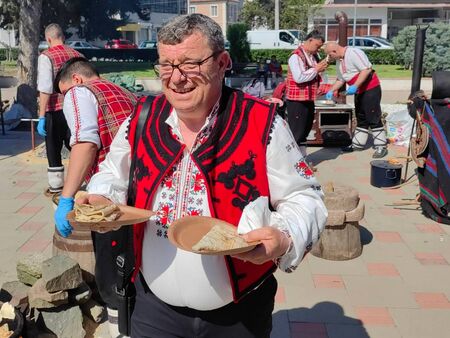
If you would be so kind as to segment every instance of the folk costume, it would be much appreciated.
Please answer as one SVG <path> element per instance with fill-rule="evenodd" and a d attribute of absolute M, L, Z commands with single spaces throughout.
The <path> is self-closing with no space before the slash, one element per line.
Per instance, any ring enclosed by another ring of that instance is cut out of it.
<path fill-rule="evenodd" d="M 48 162 L 48 179 L 50 192 L 57 192 L 61 191 L 64 184 L 64 167 L 62 163 L 61 152 L 63 144 L 69 149 L 70 130 L 68 128 L 67 123 L 62 112 L 64 96 L 53 91 L 53 81 L 57 73 L 64 63 L 70 59 L 76 57 L 82 57 L 83 55 L 68 46 L 62 45 L 57 45 L 42 52 L 38 59 L 38 83 L 37 88 L 39 92 L 50 94 L 50 98 L 45 112 L 46 132 L 45 143 Z"/>
<path fill-rule="evenodd" d="M 224 86 L 221 98 L 209 114 L 190 151 L 184 146 L 176 111 L 162 95 L 156 98 L 149 112 L 141 112 L 142 100 L 138 105 L 136 113 L 119 131 L 111 146 L 111 150 L 88 186 L 89 193 L 103 195 L 118 203 L 123 203 L 127 197 L 129 163 L 126 159 L 132 154 L 137 162 L 132 184 L 136 201 L 135 206 L 154 210 L 157 214 L 146 223 L 135 225 L 134 240 L 136 258 L 135 281 L 137 291 L 136 304 L 132 319 L 132 336 L 156 336 L 169 330 L 175 336 L 196 336 L 200 328 L 212 337 L 269 337 L 276 284 L 273 273 L 277 266 L 287 272 L 294 270 L 323 229 L 327 214 L 322 200 L 323 194 L 311 170 L 304 161 L 284 121 L 276 115 L 275 106 Z M 274 262 L 257 265 L 227 256 L 204 256 L 177 249 L 167 240 L 167 231 L 173 221 L 187 215 L 213 216 L 227 221 L 236 226 L 241 222 L 276 227 L 293 238 L 292 245 L 284 255 Z M 148 114 L 139 143 L 134 149 L 134 137 L 139 114 Z M 193 324 L 199 317 L 200 325 Z M 273 208 L 269 209 L 268 197 Z"/>
<path fill-rule="evenodd" d="M 320 74 L 316 71 L 315 67 L 318 63 L 318 59 L 317 55 L 312 55 L 306 52 L 302 46 L 293 51 L 288 62 L 288 71 L 286 83 L 286 93 L 288 118 L 288 122 L 295 139 L 301 150 L 303 155 L 306 156 L 306 150 L 307 138 L 313 126 L 315 111 L 314 101 L 316 100 L 321 79 Z"/>
<path fill-rule="evenodd" d="M 357 122 L 357 126 L 352 141 L 352 147 L 357 150 L 362 150 L 367 142 L 370 127 L 373 136 L 375 148 L 385 149 L 387 145 L 386 136 L 383 124 L 381 120 L 381 88 L 379 78 L 373 69 L 372 72 L 365 81 L 364 83 L 359 86 L 355 98 L 355 111 Z M 346 47 L 344 56 L 341 60 L 337 60 L 337 74 L 338 80 L 345 82 L 349 85 L 353 85 L 357 80 L 361 71 L 372 68 L 372 64 L 369 61 L 366 55 L 361 49 L 350 47 Z"/>
<path fill-rule="evenodd" d="M 137 102 L 135 95 L 123 88 L 104 79 L 97 79 L 73 87 L 66 93 L 64 101 L 64 113 L 71 131 L 70 146 L 83 142 L 89 142 L 95 144 L 98 149 L 97 156 L 89 174 L 85 179 L 87 183 L 98 170 L 99 164 L 103 161 L 110 148 L 112 141 L 122 123 L 131 115 Z M 95 277 L 97 286 L 102 299 L 107 304 L 109 316 L 115 312 L 109 309 L 117 310 L 117 303 L 116 294 L 113 287 L 116 281 L 117 272 L 116 261 L 117 255 L 123 252 L 123 245 L 128 242 L 127 226 L 118 230 L 105 233 L 92 232 L 96 264 Z"/>

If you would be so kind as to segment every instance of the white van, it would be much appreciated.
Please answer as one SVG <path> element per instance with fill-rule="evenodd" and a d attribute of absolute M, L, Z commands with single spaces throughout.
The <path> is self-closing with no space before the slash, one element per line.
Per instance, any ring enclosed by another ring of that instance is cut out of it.
<path fill-rule="evenodd" d="M 299 32 L 295 30 L 289 30 L 259 30 L 247 31 L 247 39 L 249 43 L 251 49 L 294 49 L 298 47 L 299 41 Z"/>

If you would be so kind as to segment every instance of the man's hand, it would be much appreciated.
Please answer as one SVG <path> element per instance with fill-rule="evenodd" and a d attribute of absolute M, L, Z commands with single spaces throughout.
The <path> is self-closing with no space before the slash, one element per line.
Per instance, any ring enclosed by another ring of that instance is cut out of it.
<path fill-rule="evenodd" d="M 329 90 L 326 94 L 325 96 L 326 100 L 332 100 L 333 98 L 334 92 L 333 90 Z"/>
<path fill-rule="evenodd" d="M 358 89 L 358 87 L 354 85 L 352 85 L 348 87 L 346 93 L 346 95 L 352 95 L 356 94 L 356 93 Z"/>
<path fill-rule="evenodd" d="M 289 247 L 291 239 L 287 237 L 284 233 L 277 229 L 272 227 L 265 227 L 253 230 L 242 236 L 247 242 L 261 241 L 262 242 L 251 251 L 232 256 L 244 261 L 248 261 L 257 264 L 262 264 L 268 261 L 273 260 L 285 254 Z"/>
<path fill-rule="evenodd" d="M 323 60 L 316 65 L 315 68 L 318 73 L 323 72 L 328 66 L 328 64 L 325 58 L 324 60 Z"/>
<path fill-rule="evenodd" d="M 55 212 L 54 217 L 56 227 L 61 236 L 66 237 L 70 235 L 72 231 L 72 227 L 69 223 L 67 219 L 67 214 L 73 210 L 74 204 L 74 197 L 66 197 L 60 196 L 58 206 Z"/>
<path fill-rule="evenodd" d="M 78 204 L 82 204 L 103 205 L 107 205 L 112 204 L 112 201 L 101 195 L 91 194 L 83 193 L 85 194 L 79 194 L 82 196 L 77 197 L 76 201 L 74 201 Z"/>
<path fill-rule="evenodd" d="M 45 117 L 40 117 L 38 122 L 37 129 L 38 134 L 45 138 L 46 135 L 46 127 L 45 129 L 46 124 Z"/>

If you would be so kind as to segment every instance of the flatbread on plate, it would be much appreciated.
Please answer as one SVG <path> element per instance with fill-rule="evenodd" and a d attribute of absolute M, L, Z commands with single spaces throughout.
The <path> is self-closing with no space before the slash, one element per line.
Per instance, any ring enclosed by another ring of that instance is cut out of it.
<path fill-rule="evenodd" d="M 192 246 L 192 250 L 198 252 L 209 252 L 230 250 L 237 249 L 250 246 L 242 237 L 237 234 L 236 230 L 229 226 L 221 225 L 214 225 L 196 244 Z"/>
<path fill-rule="evenodd" d="M 75 220 L 79 222 L 93 222 L 110 221 L 114 221 L 119 218 L 121 214 L 120 210 L 118 206 L 114 204 L 108 205 L 100 205 L 80 204 L 82 205 L 75 204 Z"/>

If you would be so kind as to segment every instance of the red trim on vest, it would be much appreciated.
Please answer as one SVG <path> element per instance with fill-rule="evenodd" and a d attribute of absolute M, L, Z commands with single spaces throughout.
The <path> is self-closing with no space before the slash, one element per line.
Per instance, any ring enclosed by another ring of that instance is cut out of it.
<path fill-rule="evenodd" d="M 91 91 L 98 103 L 98 124 L 101 147 L 98 152 L 96 160 L 89 173 L 86 178 L 87 182 L 98 170 L 98 165 L 104 160 L 106 155 L 109 151 L 112 141 L 119 129 L 121 125 L 134 110 L 137 100 L 136 96 L 127 90 L 109 81 L 102 79 L 97 79 L 83 84 L 79 87 L 84 87 Z"/>
<path fill-rule="evenodd" d="M 65 45 L 57 45 L 46 50 L 41 53 L 46 56 L 50 59 L 52 66 L 53 80 L 57 73 L 62 66 L 66 62 L 70 59 L 76 57 L 83 57 L 83 55 L 74 49 Z M 53 92 L 50 96 L 49 101 L 46 108 L 46 111 L 55 111 L 62 110 L 63 106 L 64 96 L 61 94 Z"/>
<path fill-rule="evenodd" d="M 211 215 L 237 226 L 245 205 L 260 196 L 269 196 L 269 189 L 266 171 L 266 148 L 269 141 L 270 130 L 276 113 L 274 105 L 233 90 L 225 88 L 222 95 L 216 123 L 208 140 L 192 153 L 192 157 L 197 164 L 207 185 Z M 141 99 L 130 124 L 129 135 L 131 154 L 135 154 L 136 166 L 133 184 L 136 197 L 135 207 L 150 209 L 158 186 L 167 173 L 182 155 L 184 147 L 172 134 L 170 128 L 165 122 L 172 108 L 163 95 L 154 100 L 152 108 L 148 115 L 140 141 L 134 150 L 133 142 L 138 118 L 145 98 Z M 225 259 L 235 302 L 239 300 L 256 287 L 276 269 L 273 262 L 257 265 L 226 256 Z M 142 260 L 142 244 L 146 223 L 134 225 L 135 274 L 138 273 Z M 240 167 L 238 175 L 231 173 Z"/>
<path fill-rule="evenodd" d="M 361 84 L 358 88 L 357 93 L 359 94 L 366 91 L 370 90 L 378 86 L 380 86 L 380 82 L 378 77 L 374 70 L 372 72 L 363 84 Z M 347 82 L 349 85 L 353 85 L 357 80 L 359 77 L 360 73 L 358 73 L 351 79 Z"/>
<path fill-rule="evenodd" d="M 320 75 L 318 75 L 313 79 L 307 82 L 299 83 L 294 81 L 289 65 L 288 67 L 288 72 L 286 82 L 286 99 L 297 101 L 314 101 L 317 97 L 318 89 L 321 79 Z M 302 47 L 301 46 L 293 51 L 290 55 L 297 55 L 301 60 L 306 70 L 307 70 L 315 66 L 317 63 L 314 58 L 313 65 L 310 65 L 307 59 Z"/>

